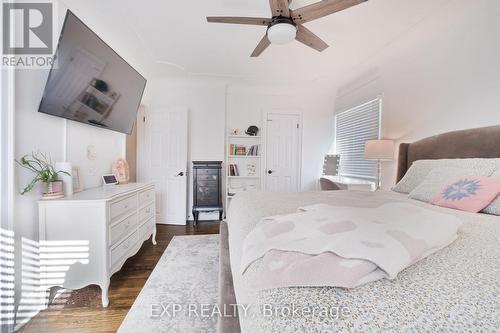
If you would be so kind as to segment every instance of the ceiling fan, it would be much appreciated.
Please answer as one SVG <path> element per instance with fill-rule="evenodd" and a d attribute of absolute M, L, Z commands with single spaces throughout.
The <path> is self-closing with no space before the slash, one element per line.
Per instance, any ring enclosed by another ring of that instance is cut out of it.
<path fill-rule="evenodd" d="M 289 9 L 290 0 L 269 0 L 272 13 L 272 18 L 240 17 L 207 17 L 208 22 L 267 26 L 266 34 L 252 53 L 251 57 L 258 57 L 271 44 L 287 44 L 295 39 L 300 42 L 320 52 L 328 48 L 327 44 L 302 24 L 341 11 L 369 0 L 323 0 L 313 4 L 294 10 Z"/>

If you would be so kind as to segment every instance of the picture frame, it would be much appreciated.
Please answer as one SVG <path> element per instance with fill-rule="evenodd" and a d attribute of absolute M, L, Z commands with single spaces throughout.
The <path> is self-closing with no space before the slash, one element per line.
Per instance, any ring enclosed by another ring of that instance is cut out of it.
<path fill-rule="evenodd" d="M 250 176 L 255 176 L 257 173 L 257 168 L 256 164 L 249 164 L 251 163 L 247 164 L 247 175 Z"/>
<path fill-rule="evenodd" d="M 73 166 L 72 169 L 72 174 L 71 172 L 72 177 L 73 189 L 73 193 L 77 193 L 82 191 L 83 190 L 82 188 L 80 174 L 80 168 L 76 166 Z"/>

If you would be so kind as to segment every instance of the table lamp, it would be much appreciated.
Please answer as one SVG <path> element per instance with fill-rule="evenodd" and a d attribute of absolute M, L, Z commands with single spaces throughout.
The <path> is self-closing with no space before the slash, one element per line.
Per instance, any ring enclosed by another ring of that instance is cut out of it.
<path fill-rule="evenodd" d="M 365 149 L 364 158 L 367 160 L 376 160 L 377 162 L 378 173 L 377 176 L 377 190 L 381 189 L 381 161 L 389 161 L 393 160 L 394 156 L 394 142 L 391 140 L 384 140 L 380 139 L 378 140 L 372 140 L 366 141 L 365 145 Z"/>

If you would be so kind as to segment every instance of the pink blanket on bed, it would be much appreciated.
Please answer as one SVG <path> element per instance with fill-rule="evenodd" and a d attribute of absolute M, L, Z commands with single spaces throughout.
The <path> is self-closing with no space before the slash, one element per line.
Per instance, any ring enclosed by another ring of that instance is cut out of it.
<path fill-rule="evenodd" d="M 457 238 L 460 222 L 456 217 L 406 203 L 388 203 L 376 208 L 344 207 L 337 207 L 321 204 L 301 208 L 298 213 L 265 218 L 248 234 L 244 242 L 241 269 L 242 275 L 255 260 L 262 258 L 258 266 L 258 279 L 254 281 L 256 289 L 265 289 L 298 286 L 330 286 L 351 288 L 383 278 L 394 279 L 400 271 L 427 256 L 449 245 Z"/>

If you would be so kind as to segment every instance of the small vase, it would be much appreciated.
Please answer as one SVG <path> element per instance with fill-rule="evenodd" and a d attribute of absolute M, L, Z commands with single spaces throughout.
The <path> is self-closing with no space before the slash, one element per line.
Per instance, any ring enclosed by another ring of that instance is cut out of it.
<path fill-rule="evenodd" d="M 44 197 L 59 196 L 64 194 L 63 189 L 63 181 L 61 180 L 45 183 L 46 189 L 44 194 L 43 195 Z"/>

